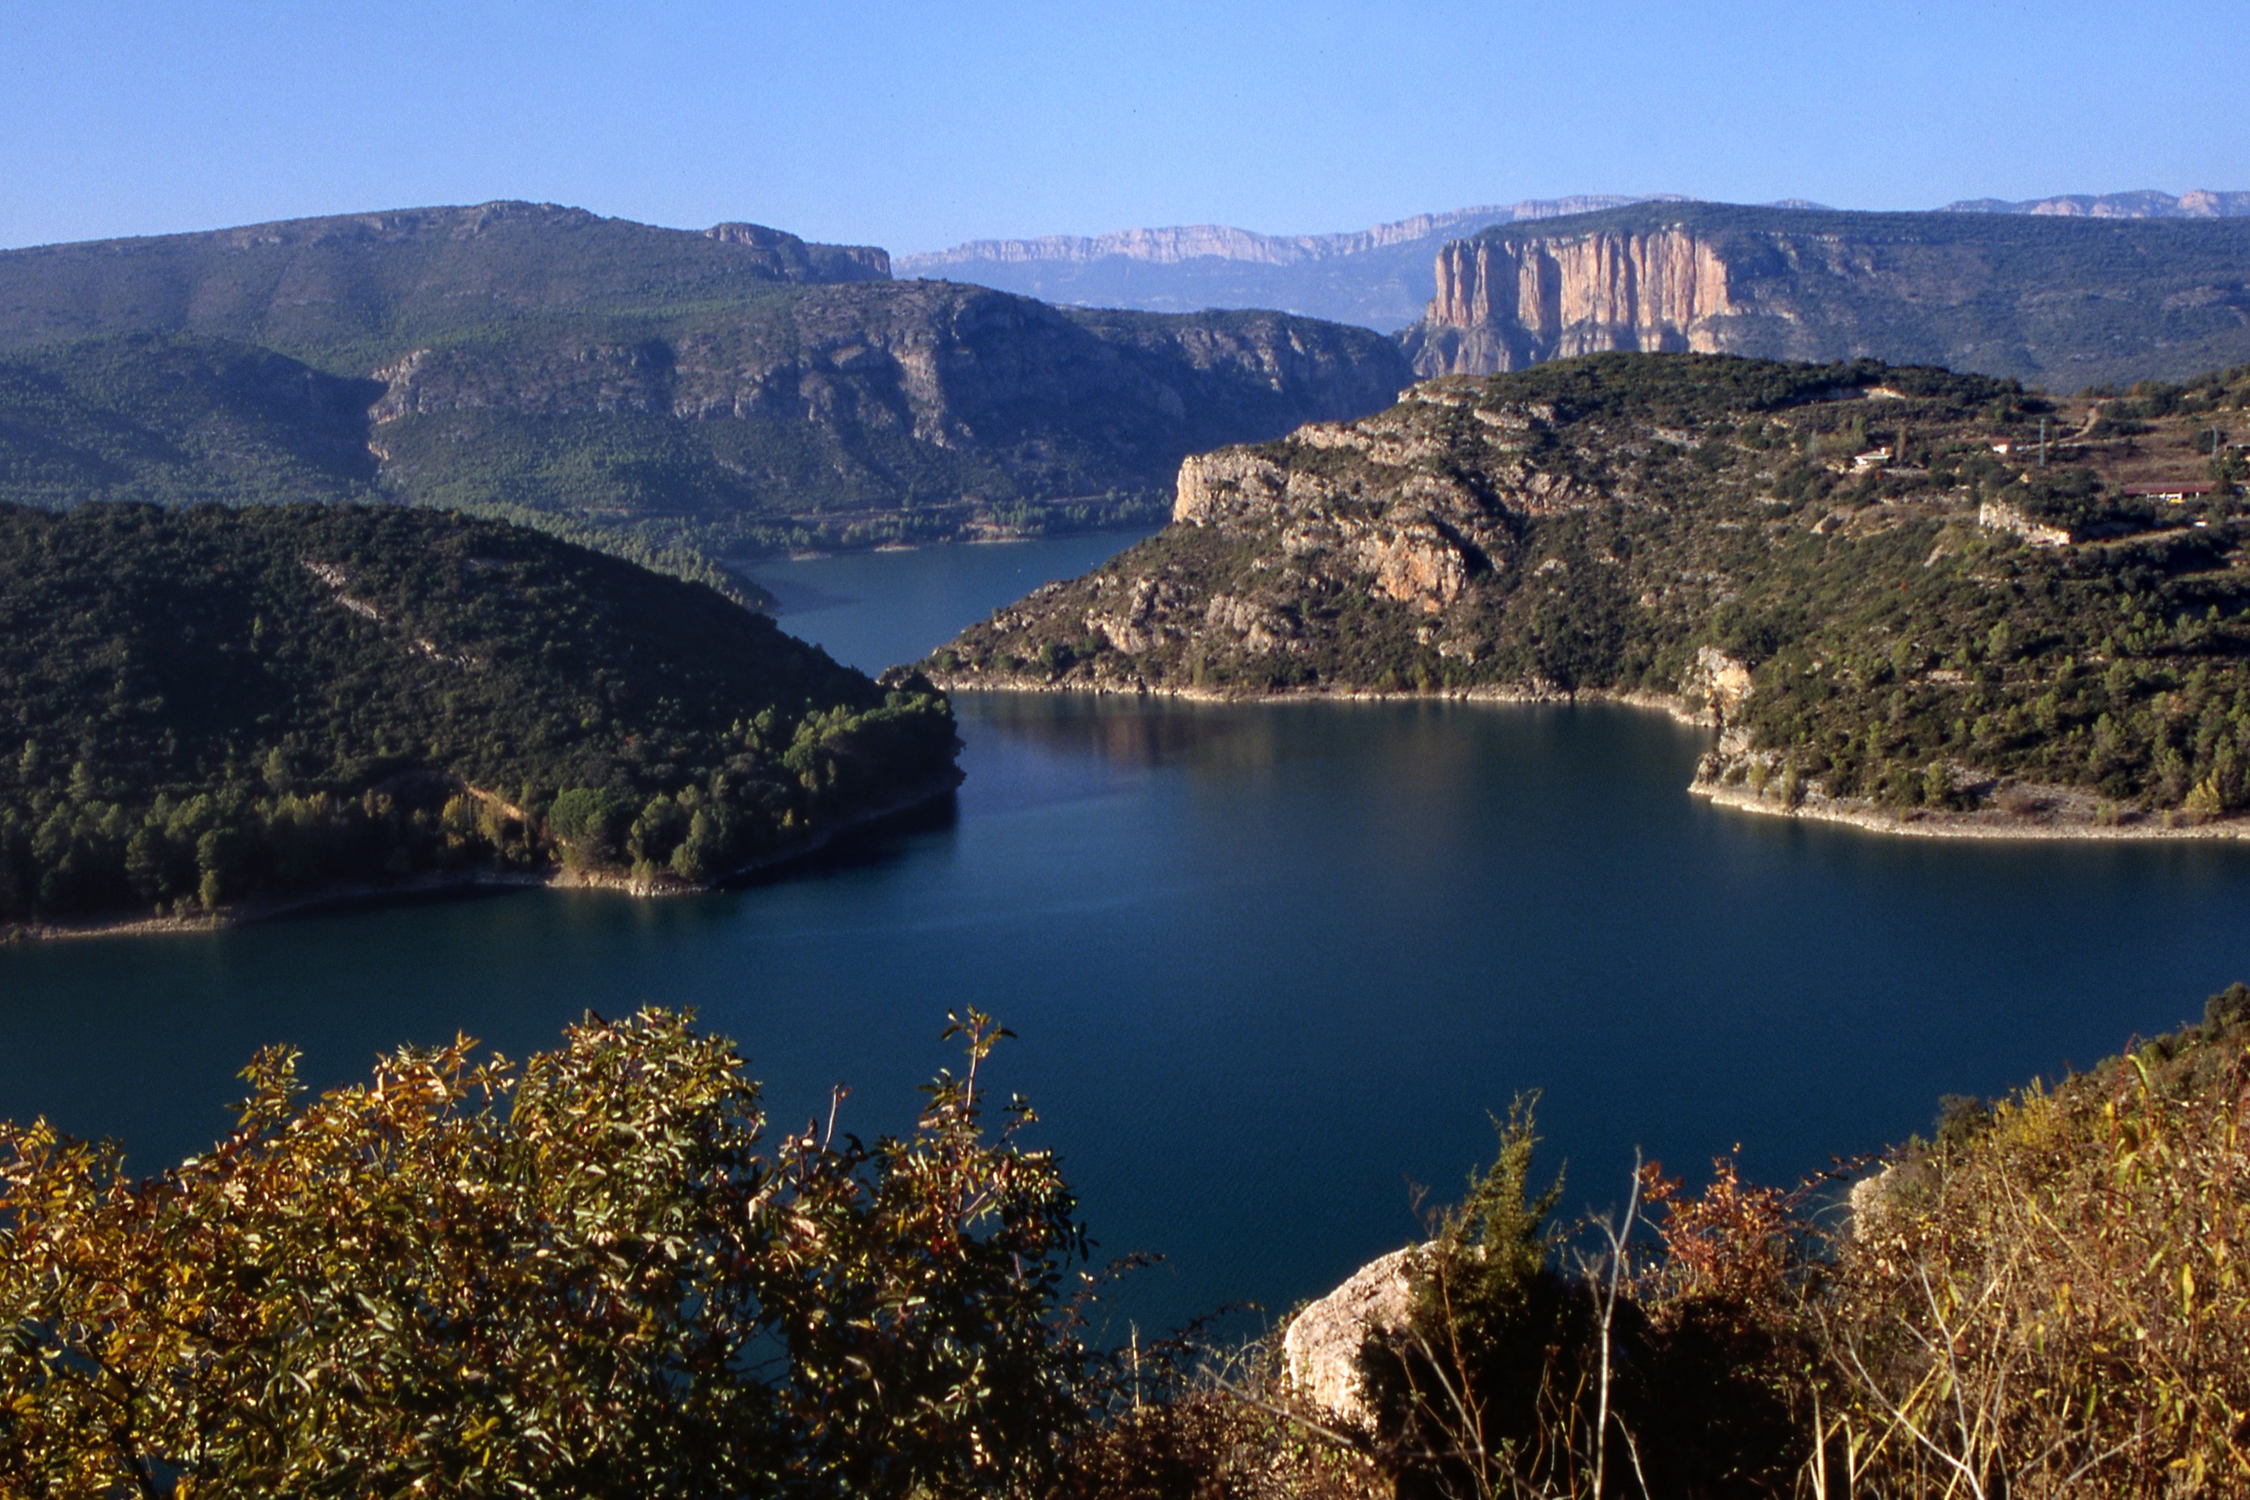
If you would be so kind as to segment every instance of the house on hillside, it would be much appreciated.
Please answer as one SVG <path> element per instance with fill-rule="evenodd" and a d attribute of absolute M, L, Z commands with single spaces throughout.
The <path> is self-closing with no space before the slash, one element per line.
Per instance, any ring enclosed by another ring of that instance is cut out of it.
<path fill-rule="evenodd" d="M 2122 492 L 2128 497 L 2156 499 L 2180 505 L 2190 498 L 2208 497 L 2219 488 L 2214 482 L 2165 481 L 2151 483 L 2127 484 Z"/>

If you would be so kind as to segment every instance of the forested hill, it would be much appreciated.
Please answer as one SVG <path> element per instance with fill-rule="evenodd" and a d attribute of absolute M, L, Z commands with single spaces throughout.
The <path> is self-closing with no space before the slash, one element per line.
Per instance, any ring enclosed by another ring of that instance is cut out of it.
<path fill-rule="evenodd" d="M 653 884 L 698 882 L 801 843 L 839 821 L 951 787 L 957 743 L 945 698 L 917 682 L 886 689 L 716 593 L 525 529 L 433 511 L 345 504 L 242 507 L 101 505 L 60 513 L 0 506 L 0 921 L 19 923 L 219 910 L 420 875 L 574 868 Z"/>
<path fill-rule="evenodd" d="M 114 400 L 92 402 L 129 427 L 178 408 L 197 384 L 229 387 L 208 397 L 224 442 L 156 424 L 171 443 L 157 500 L 208 495 L 265 498 L 268 478 L 306 499 L 330 495 L 336 482 L 371 483 L 387 495 L 530 524 L 709 580 L 714 558 L 894 542 L 1003 537 L 1160 518 L 1176 464 L 1190 452 L 1382 408 L 1412 376 L 1399 347 L 1372 331 L 1260 311 L 1159 315 L 1068 310 L 978 287 L 891 280 L 881 251 L 816 245 L 747 224 L 672 231 L 550 206 L 507 203 L 285 222 L 215 233 L 0 252 L 0 358 L 23 374 L 0 382 L 0 434 L 42 427 L 57 384 L 84 396 L 90 370 Z M 108 467 L 0 459 L 0 499 L 50 506 L 135 491 Z M 244 355 L 255 348 L 299 363 L 313 400 L 283 416 Z M 258 453 L 320 451 L 328 467 L 242 481 L 241 437 Z M 240 429 L 243 405 L 256 405 L 263 427 Z"/>
<path fill-rule="evenodd" d="M 374 500 L 390 495 L 369 442 L 370 407 L 384 392 L 379 382 L 334 376 L 286 356 L 238 342 L 169 334 L 132 334 L 0 352 L 0 501 L 58 509 L 88 501 L 129 501 L 168 505 Z M 455 497 L 460 509 L 533 521 L 541 528 L 712 587 L 756 608 L 771 603 L 763 589 L 661 533 L 650 537 L 509 504 L 499 497 L 463 492 Z"/>
<path fill-rule="evenodd" d="M 550 204 L 495 202 L 474 206 L 421 208 L 275 222 L 207 232 L 54 245 L 0 252 L 0 344 L 18 345 L 123 332 L 191 333 L 262 344 L 338 373 L 356 374 L 399 347 L 527 314 L 623 304 L 673 304 L 729 298 L 781 285 L 886 279 L 890 261 L 881 249 L 808 243 L 786 232 L 748 224 L 723 224 L 701 232 L 657 227 Z"/>
<path fill-rule="evenodd" d="M 2250 531 L 2238 490 L 2250 471 L 2250 371 L 2061 402 L 2001 380 L 1877 364 L 1788 365 L 1715 356 L 1605 354 L 1498 377 L 1431 380 L 1388 413 L 1192 459 L 1181 470 L 1172 526 L 1083 579 L 1046 588 L 970 630 L 932 660 L 939 681 L 963 685 L 1270 692 L 1658 693 L 1715 712 L 1728 729 L 1703 776 L 1713 792 L 1872 817 L 1956 818 L 2008 829 L 2056 823 L 2201 826 L 2250 811 Z"/>

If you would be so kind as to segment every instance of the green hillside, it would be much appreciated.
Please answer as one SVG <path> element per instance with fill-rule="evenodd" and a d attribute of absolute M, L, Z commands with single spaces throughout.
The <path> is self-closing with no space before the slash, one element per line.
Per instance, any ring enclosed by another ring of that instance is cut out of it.
<path fill-rule="evenodd" d="M 945 699 L 923 687 L 883 688 L 713 591 L 515 527 L 427 510 L 347 504 L 244 507 L 87 506 L 63 513 L 0 506 L 0 921 L 46 921 L 152 913 L 195 914 L 423 874 L 576 869 L 651 882 L 699 882 L 796 845 L 844 819 L 952 784 L 955 741 Z"/>
<path fill-rule="evenodd" d="M 372 497 L 378 464 L 365 445 L 365 409 L 381 390 L 371 382 L 333 377 L 270 351 L 230 342 L 138 335 L 0 356 L 0 493 L 13 502 L 54 507 L 86 500 L 124 500 L 168 504 Z"/>
<path fill-rule="evenodd" d="M 91 500 L 174 505 L 394 499 L 396 490 L 379 483 L 379 461 L 369 445 L 369 405 L 383 393 L 379 383 L 331 376 L 280 354 L 233 342 L 176 335 L 127 335 L 46 345 L 0 354 L 0 502 L 59 509 Z M 461 507 L 498 519 L 518 521 L 717 589 L 753 607 L 771 603 L 767 593 L 659 527 L 643 532 L 587 524 L 551 506 L 512 505 L 504 495 L 463 495 Z"/>
<path fill-rule="evenodd" d="M 55 245 L 0 252 L 0 345 L 20 345 L 132 331 L 180 332 L 261 344 L 338 374 L 359 374 L 389 353 L 460 330 L 534 313 L 600 305 L 692 302 L 794 283 L 883 279 L 889 258 L 878 249 L 810 244 L 782 231 L 738 223 L 700 232 L 661 228 L 549 204 L 496 202 L 470 207 L 421 208 L 286 221 L 199 233 Z"/>

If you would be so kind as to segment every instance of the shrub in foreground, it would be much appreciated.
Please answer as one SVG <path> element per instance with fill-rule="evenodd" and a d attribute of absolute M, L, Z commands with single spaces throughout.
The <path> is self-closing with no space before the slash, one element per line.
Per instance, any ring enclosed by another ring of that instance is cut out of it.
<path fill-rule="evenodd" d="M 838 1495 L 1025 1491 L 1050 1475 L 1083 1407 L 1084 1356 L 1061 1305 L 1067 1269 L 1086 1249 L 1074 1202 L 1051 1157 L 1019 1141 L 1030 1111 L 1012 1100 L 992 1131 L 977 1071 L 1001 1033 L 975 1012 L 951 1028 L 968 1049 L 964 1075 L 940 1074 L 914 1132 L 865 1144 L 828 1126 L 773 1138 L 732 1045 L 695 1034 L 680 1016 L 647 1010 L 623 1023 L 588 1019 L 524 1066 L 474 1058 L 468 1041 L 388 1057 L 370 1082 L 303 1101 L 291 1052 L 267 1051 L 251 1065 L 238 1129 L 210 1152 L 144 1182 L 126 1178 L 116 1148 L 64 1141 L 41 1122 L 0 1132 L 0 1494 L 14 1495 Z"/>

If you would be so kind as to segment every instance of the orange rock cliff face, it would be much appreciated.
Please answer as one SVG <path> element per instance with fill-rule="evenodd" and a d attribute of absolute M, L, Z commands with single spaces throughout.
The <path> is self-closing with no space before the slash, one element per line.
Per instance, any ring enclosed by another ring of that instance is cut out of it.
<path fill-rule="evenodd" d="M 1740 311 L 1730 296 L 1728 267 L 1716 249 L 1687 228 L 1673 227 L 1646 233 L 1600 232 L 1519 240 L 1467 240 L 1450 243 L 1436 257 L 1436 291 L 1413 353 L 1418 375 L 1509 372 L 1544 360 L 1609 350 L 1716 352 L 1721 346 L 1711 321 Z"/>

